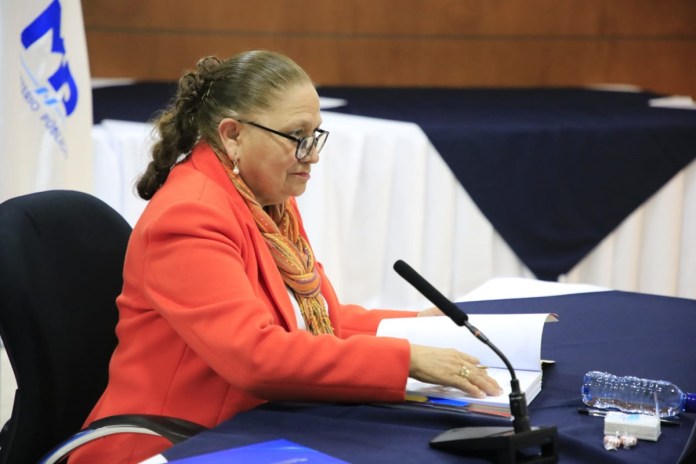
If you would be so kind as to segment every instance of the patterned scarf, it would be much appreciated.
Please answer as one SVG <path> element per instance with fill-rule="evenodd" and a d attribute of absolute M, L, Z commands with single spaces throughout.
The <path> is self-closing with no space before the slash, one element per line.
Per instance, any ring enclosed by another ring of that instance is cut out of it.
<path fill-rule="evenodd" d="M 324 299 L 320 292 L 321 279 L 315 265 L 315 257 L 307 240 L 300 234 L 298 222 L 295 211 L 287 204 L 272 205 L 266 210 L 257 202 L 253 193 L 239 175 L 234 174 L 226 156 L 219 156 L 230 179 L 247 204 L 261 233 L 265 240 L 285 283 L 294 294 L 307 328 L 313 335 L 334 333 L 327 313 Z"/>

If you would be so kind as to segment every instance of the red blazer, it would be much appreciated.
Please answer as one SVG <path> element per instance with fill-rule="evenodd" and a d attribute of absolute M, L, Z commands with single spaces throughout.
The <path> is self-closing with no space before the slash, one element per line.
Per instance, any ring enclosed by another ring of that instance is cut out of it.
<path fill-rule="evenodd" d="M 134 229 L 125 259 L 123 292 L 116 301 L 121 315 L 116 329 L 119 342 L 111 361 L 108 387 L 86 421 L 121 413 L 149 413 L 181 417 L 210 427 L 268 400 L 380 402 L 403 402 L 411 352 L 405 340 L 373 336 L 379 321 L 385 317 L 403 317 L 414 313 L 388 310 L 366 310 L 358 306 L 340 304 L 320 265 L 322 288 L 336 336 L 314 336 L 298 327 L 290 297 L 274 261 L 246 205 L 209 147 L 201 143 L 188 159 L 174 168 L 165 184 L 152 199 Z M 124 436 L 112 436 L 76 452 L 70 462 L 134 462 L 160 452 L 166 445 L 160 438 Z"/>

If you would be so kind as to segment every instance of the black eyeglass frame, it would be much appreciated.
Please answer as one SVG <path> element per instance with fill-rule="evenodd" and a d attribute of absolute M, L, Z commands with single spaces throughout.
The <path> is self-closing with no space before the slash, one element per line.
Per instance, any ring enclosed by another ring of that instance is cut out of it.
<path fill-rule="evenodd" d="M 320 128 L 315 129 L 314 132 L 319 134 L 305 137 L 296 137 L 292 135 L 278 131 L 249 120 L 238 119 L 238 122 L 251 125 L 255 127 L 296 142 L 297 146 L 296 147 L 295 156 L 297 160 L 301 161 L 306 158 L 311 154 L 312 150 L 317 149 L 318 154 L 323 148 L 328 138 L 329 132 Z M 302 145 L 307 139 L 313 139 L 311 145 L 303 156 L 299 156 Z M 318 145 L 321 140 L 321 144 L 319 147 Z"/>

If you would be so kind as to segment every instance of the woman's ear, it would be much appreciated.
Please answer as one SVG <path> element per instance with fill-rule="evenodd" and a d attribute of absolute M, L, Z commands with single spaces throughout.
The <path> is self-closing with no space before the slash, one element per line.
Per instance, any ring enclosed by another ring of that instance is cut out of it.
<path fill-rule="evenodd" d="M 228 156 L 232 157 L 237 152 L 239 131 L 241 126 L 239 122 L 231 118 L 223 118 L 218 125 L 218 133 L 222 144 Z"/>

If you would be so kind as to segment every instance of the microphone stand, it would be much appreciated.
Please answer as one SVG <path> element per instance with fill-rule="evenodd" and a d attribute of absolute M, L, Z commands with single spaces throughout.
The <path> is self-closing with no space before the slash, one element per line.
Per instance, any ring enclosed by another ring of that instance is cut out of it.
<path fill-rule="evenodd" d="M 468 321 L 468 315 L 443 295 L 401 259 L 394 263 L 394 270 L 448 316 L 457 325 L 466 327 L 474 336 L 494 351 L 503 362 L 511 375 L 511 392 L 509 396 L 511 414 L 513 418 L 513 427 L 467 427 L 451 429 L 438 435 L 429 442 L 431 447 L 461 454 L 472 453 L 489 455 L 495 462 L 503 464 L 524 463 L 554 463 L 558 461 L 557 426 L 530 426 L 527 404 L 525 394 L 520 391 L 519 382 L 512 366 L 507 358 L 490 340 Z"/>

